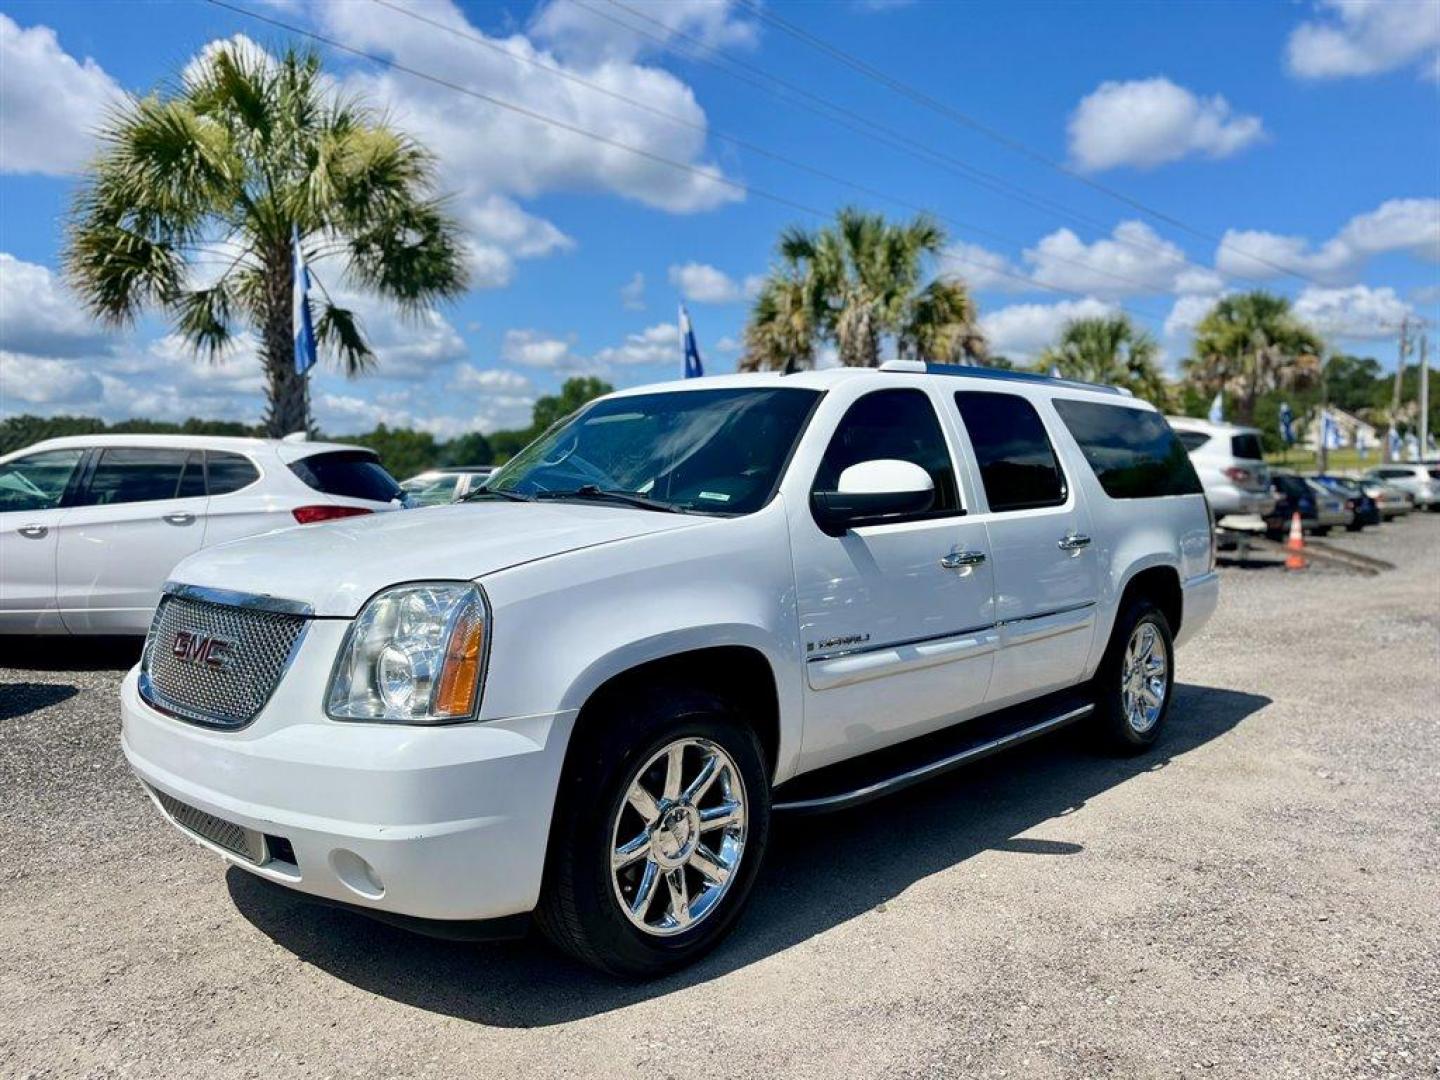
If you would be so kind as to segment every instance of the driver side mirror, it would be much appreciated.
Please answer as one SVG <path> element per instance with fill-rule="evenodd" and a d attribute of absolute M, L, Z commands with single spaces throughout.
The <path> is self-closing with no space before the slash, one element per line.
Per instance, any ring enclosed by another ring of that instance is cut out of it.
<path fill-rule="evenodd" d="M 925 512 L 933 505 L 935 494 L 933 480 L 927 471 L 911 462 L 894 459 L 877 459 L 852 465 L 841 472 L 835 491 L 814 491 L 811 497 L 813 511 L 817 521 L 827 534 L 837 536 L 855 526 L 882 523 L 888 519 Z"/>

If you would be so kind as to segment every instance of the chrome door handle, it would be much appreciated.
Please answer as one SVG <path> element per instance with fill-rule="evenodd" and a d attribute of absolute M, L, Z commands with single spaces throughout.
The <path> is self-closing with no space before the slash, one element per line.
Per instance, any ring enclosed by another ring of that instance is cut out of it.
<path fill-rule="evenodd" d="M 1070 551 L 1077 551 L 1083 549 L 1091 543 L 1091 536 L 1080 534 L 1071 534 L 1064 537 L 1058 541 L 1058 546 L 1061 550 Z"/>
<path fill-rule="evenodd" d="M 195 519 L 195 514 L 181 512 L 163 515 L 162 520 L 170 524 L 178 526 L 186 526 L 194 523 Z"/>
<path fill-rule="evenodd" d="M 948 554 L 940 559 L 940 565 L 946 569 L 958 569 L 982 564 L 987 558 L 985 553 L 977 551 L 962 551 Z"/>
<path fill-rule="evenodd" d="M 48 533 L 48 528 L 40 525 L 29 525 L 20 527 L 17 531 L 22 536 L 33 539 L 37 539 L 44 538 Z"/>

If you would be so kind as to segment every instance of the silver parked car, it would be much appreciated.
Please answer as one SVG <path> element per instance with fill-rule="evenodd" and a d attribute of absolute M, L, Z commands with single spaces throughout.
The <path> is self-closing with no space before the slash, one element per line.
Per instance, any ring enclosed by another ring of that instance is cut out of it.
<path fill-rule="evenodd" d="M 1440 466 L 1435 463 L 1393 463 L 1373 468 L 1366 474 L 1368 478 L 1382 481 L 1404 490 L 1411 495 L 1417 509 L 1440 510 Z"/>
<path fill-rule="evenodd" d="M 1259 429 L 1184 417 L 1166 417 L 1187 452 L 1203 486 L 1206 497 L 1217 520 L 1229 515 L 1265 515 L 1274 507 L 1276 499 L 1270 485 L 1270 472 L 1264 460 Z"/>
<path fill-rule="evenodd" d="M 482 487 L 485 481 L 494 471 L 493 466 L 459 466 L 425 471 L 402 482 L 401 487 L 406 493 L 412 506 L 440 505 L 458 501 Z"/>

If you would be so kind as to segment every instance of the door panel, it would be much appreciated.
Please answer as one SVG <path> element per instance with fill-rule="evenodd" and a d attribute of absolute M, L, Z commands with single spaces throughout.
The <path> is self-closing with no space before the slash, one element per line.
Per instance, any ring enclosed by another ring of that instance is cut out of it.
<path fill-rule="evenodd" d="M 65 631 L 56 606 L 56 557 L 58 528 L 67 512 L 63 504 L 84 456 L 83 449 L 44 451 L 17 458 L 0 467 L 0 633 L 52 633 Z"/>
<path fill-rule="evenodd" d="M 140 448 L 107 448 L 102 452 L 77 505 L 68 512 L 59 533 L 57 553 L 57 600 L 67 628 L 76 633 L 145 633 L 162 586 L 177 562 L 201 548 L 208 498 L 203 492 L 203 468 L 199 486 L 185 476 L 188 468 L 198 468 L 199 453 L 188 467 L 186 451 Z"/>
<path fill-rule="evenodd" d="M 1000 640 L 989 691 L 988 707 L 997 708 L 1080 682 L 1090 653 L 1099 590 L 1096 556 L 1090 545 L 1090 517 L 1076 489 L 1068 481 L 1054 449 L 1054 440 L 1036 405 L 1021 393 L 994 391 L 958 391 L 953 398 L 970 447 L 970 455 L 986 498 L 988 541 L 993 552 L 996 598 L 995 613 Z"/>
<path fill-rule="evenodd" d="M 874 390 L 854 400 L 838 424 L 815 474 L 811 490 L 831 490 L 845 468 L 866 460 L 899 459 L 921 466 L 930 474 L 937 493 L 931 509 L 910 519 L 854 527 L 837 538 L 818 527 L 807 498 L 787 504 L 796 580 L 800 638 L 806 658 L 806 714 L 801 769 L 816 768 L 962 720 L 983 706 L 998 638 L 994 625 L 994 589 L 985 522 L 964 515 L 955 479 L 953 456 L 930 395 L 917 387 Z"/>

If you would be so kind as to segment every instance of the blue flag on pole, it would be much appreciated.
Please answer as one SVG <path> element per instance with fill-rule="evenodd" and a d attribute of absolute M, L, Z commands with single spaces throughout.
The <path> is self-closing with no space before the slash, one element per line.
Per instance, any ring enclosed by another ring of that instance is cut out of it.
<path fill-rule="evenodd" d="M 1327 409 L 1322 414 L 1322 436 L 1323 444 L 1326 449 L 1338 449 L 1344 446 L 1345 441 L 1343 433 L 1338 423 Z"/>
<path fill-rule="evenodd" d="M 316 362 L 317 356 L 316 342 L 308 296 L 310 282 L 297 228 L 293 232 L 293 327 L 295 370 L 298 375 L 305 375 Z"/>
<path fill-rule="evenodd" d="M 682 303 L 679 309 L 679 327 L 682 340 L 684 359 L 684 378 L 695 378 L 703 376 L 703 367 L 690 318 L 685 307 Z"/>
<path fill-rule="evenodd" d="M 1401 438 L 1395 427 L 1391 426 L 1388 431 L 1387 439 L 1389 456 L 1391 461 L 1398 461 L 1401 448 Z"/>
<path fill-rule="evenodd" d="M 1295 440 L 1293 426 L 1293 412 L 1287 401 L 1281 403 L 1279 410 L 1279 421 L 1280 433 L 1282 440 L 1287 447 L 1294 444 Z"/>
<path fill-rule="evenodd" d="M 1223 393 L 1218 391 L 1211 404 L 1208 415 L 1208 420 L 1212 423 L 1222 423 L 1224 419 L 1223 410 Z"/>

